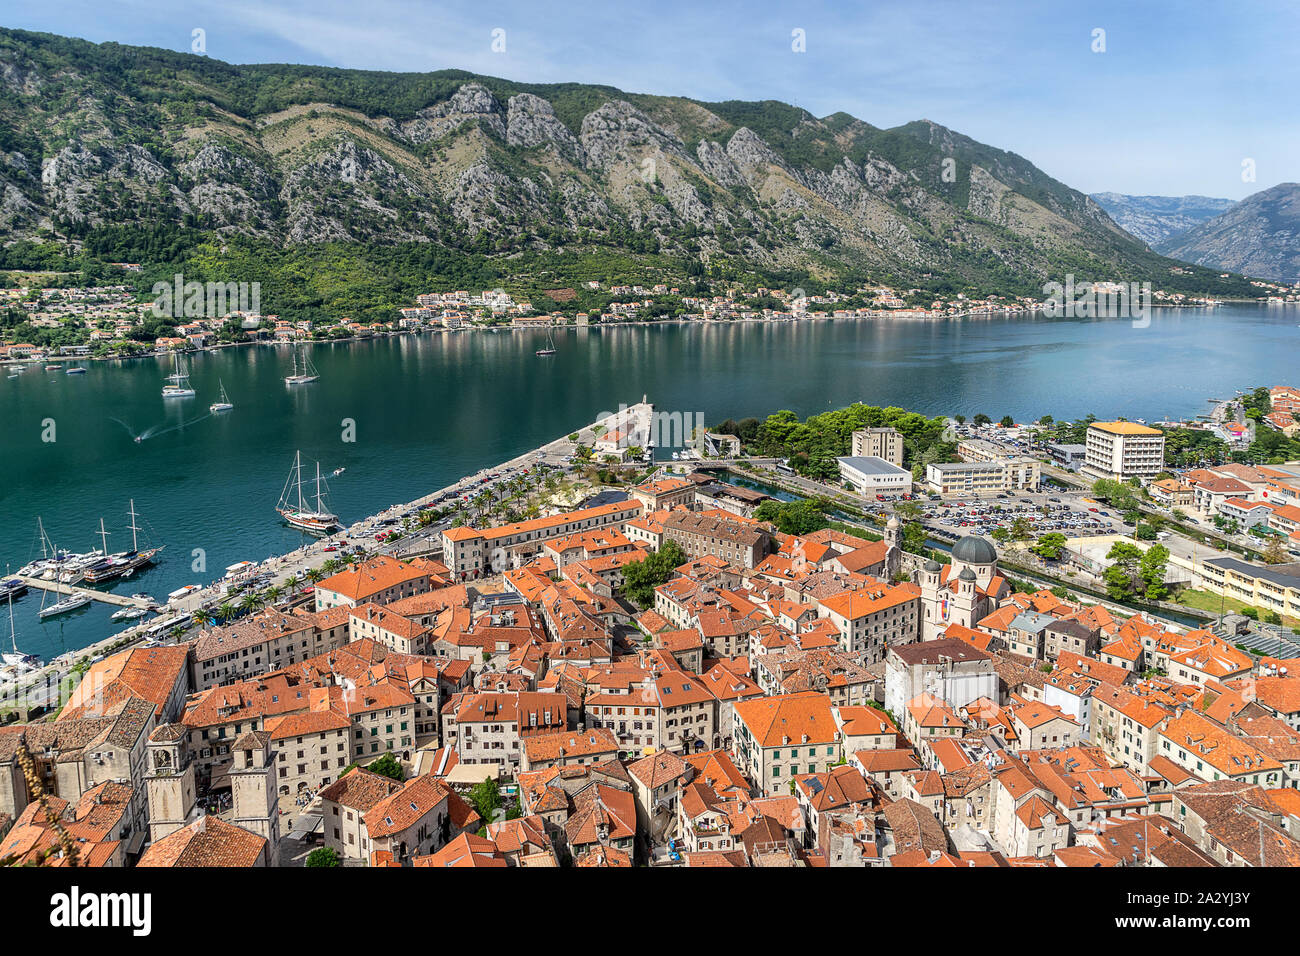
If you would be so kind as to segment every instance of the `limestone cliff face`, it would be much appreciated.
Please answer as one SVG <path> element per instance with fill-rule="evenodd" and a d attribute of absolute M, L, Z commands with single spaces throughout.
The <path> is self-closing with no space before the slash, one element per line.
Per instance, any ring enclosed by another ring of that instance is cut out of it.
<path fill-rule="evenodd" d="M 761 267 L 877 268 L 893 274 L 953 272 L 976 281 L 991 274 L 1046 275 L 1070 254 L 1125 268 L 1159 258 L 1116 227 L 1097 203 L 1043 174 L 1025 160 L 924 120 L 886 131 L 842 114 L 820 119 L 782 103 L 705 103 L 571 84 L 532 86 L 461 73 L 409 75 L 293 67 L 243 67 L 166 51 L 121 49 L 0 29 L 0 240 L 60 231 L 76 235 L 107 225 L 168 223 L 286 243 L 353 242 L 432 242 L 496 253 L 572 246 L 657 251 L 708 264 L 719 257 Z"/>
<path fill-rule="evenodd" d="M 1228 270 L 1260 278 L 1283 282 L 1300 282 L 1300 183 L 1284 183 L 1247 197 L 1221 214 L 1188 230 L 1157 246 L 1160 251 L 1175 258 L 1199 265 Z"/>

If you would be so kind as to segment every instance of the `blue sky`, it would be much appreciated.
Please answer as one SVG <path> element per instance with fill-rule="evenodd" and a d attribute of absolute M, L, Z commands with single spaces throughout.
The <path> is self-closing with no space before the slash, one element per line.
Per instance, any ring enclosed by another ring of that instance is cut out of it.
<path fill-rule="evenodd" d="M 1052 175 L 1081 190 L 1170 195 L 1195 193 L 1236 199 L 1280 182 L 1300 180 L 1300 55 L 1300 5 L 1293 0 L 1071 2 L 991 0 L 884 2 L 850 0 L 805 3 L 654 0 L 532 0 L 500 3 L 453 0 L 231 0 L 186 3 L 173 0 L 57 0 L 45 3 L 0 1 L 0 25 L 189 51 L 193 28 L 205 30 L 207 55 L 232 62 L 289 62 L 403 71 L 457 68 L 525 81 L 605 83 L 632 92 L 684 95 L 703 100 L 779 98 L 821 115 L 843 110 L 882 128 L 924 117 L 1028 158 Z M 792 52 L 794 29 L 804 30 L 807 52 Z M 505 30 L 505 52 L 491 50 L 495 29 Z M 1095 29 L 1105 30 L 1105 52 L 1092 52 Z M 1254 162 L 1256 182 L 1242 181 L 1242 163 Z"/>

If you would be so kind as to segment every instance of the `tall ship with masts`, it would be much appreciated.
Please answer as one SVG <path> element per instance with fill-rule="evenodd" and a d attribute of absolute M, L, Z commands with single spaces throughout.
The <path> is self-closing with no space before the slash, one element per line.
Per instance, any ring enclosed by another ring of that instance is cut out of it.
<path fill-rule="evenodd" d="M 297 451 L 294 464 L 287 479 L 276 510 L 289 525 L 314 534 L 326 535 L 341 527 L 338 517 L 327 509 L 325 498 L 326 488 L 324 480 L 321 476 L 319 462 L 315 462 L 314 494 L 304 495 L 302 470 L 301 453 Z"/>
<path fill-rule="evenodd" d="M 140 549 L 138 538 L 139 528 L 137 524 L 138 513 L 134 510 L 134 499 L 129 502 L 130 530 L 132 534 L 132 549 L 114 554 L 108 554 L 107 542 L 108 534 L 105 529 L 102 517 L 100 523 L 100 533 L 105 559 L 85 570 L 84 579 L 91 584 L 99 584 L 121 577 L 130 577 L 138 569 L 153 563 L 157 554 L 162 550 L 163 546 Z"/>
<path fill-rule="evenodd" d="M 292 374 L 284 378 L 286 386 L 293 386 L 311 383 L 319 380 L 319 373 L 305 350 L 295 344 L 293 352 L 294 365 Z"/>

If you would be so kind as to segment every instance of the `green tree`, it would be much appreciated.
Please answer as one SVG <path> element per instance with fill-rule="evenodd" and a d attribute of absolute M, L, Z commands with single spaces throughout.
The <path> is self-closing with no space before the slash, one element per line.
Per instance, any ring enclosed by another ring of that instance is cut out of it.
<path fill-rule="evenodd" d="M 678 543 L 669 539 L 658 551 L 639 561 L 631 562 L 623 567 L 624 592 L 628 598 L 640 607 L 645 608 L 653 605 L 655 589 L 669 580 L 677 567 L 685 563 L 689 559 Z"/>
<path fill-rule="evenodd" d="M 1042 558 L 1055 561 L 1059 559 L 1068 542 L 1067 536 L 1058 532 L 1050 532 L 1041 536 L 1030 550 Z"/>
<path fill-rule="evenodd" d="M 903 526 L 902 543 L 902 549 L 910 553 L 925 555 L 928 551 L 928 533 L 920 523 L 910 522 Z"/>
<path fill-rule="evenodd" d="M 495 822 L 503 802 L 499 785 L 495 779 L 486 778 L 480 783 L 475 785 L 470 791 L 469 796 L 471 804 L 485 824 Z"/>
<path fill-rule="evenodd" d="M 770 522 L 783 534 L 802 536 L 829 526 L 824 512 L 830 504 L 823 499 L 802 499 L 797 501 L 785 502 L 771 499 L 762 503 L 754 512 L 754 516 L 757 520 Z"/>
<path fill-rule="evenodd" d="M 399 760 L 392 753 L 385 753 L 368 765 L 366 769 L 372 772 L 392 779 L 401 782 L 405 780 L 405 772 Z"/>
<path fill-rule="evenodd" d="M 1011 523 L 1009 529 L 1009 534 L 1011 542 L 1022 542 L 1032 540 L 1034 536 L 1033 527 L 1027 518 L 1023 516 L 1017 516 Z"/>
<path fill-rule="evenodd" d="M 319 847 L 312 850 L 307 856 L 304 866 L 311 867 L 341 867 L 342 863 L 336 851 L 330 847 Z"/>
<path fill-rule="evenodd" d="M 1138 565 L 1142 558 L 1142 551 L 1135 545 L 1126 541 L 1116 541 L 1106 556 L 1111 563 L 1103 574 L 1108 596 L 1117 600 L 1130 599 L 1134 594 Z"/>
<path fill-rule="evenodd" d="M 923 507 L 916 501 L 908 501 L 904 500 L 896 503 L 894 507 L 894 511 L 901 521 L 919 521 L 923 514 Z"/>
<path fill-rule="evenodd" d="M 1163 600 L 1169 596 L 1169 588 L 1165 581 L 1165 576 L 1170 553 L 1168 549 L 1161 544 L 1150 546 L 1139 561 L 1139 575 L 1144 597 L 1149 600 Z"/>

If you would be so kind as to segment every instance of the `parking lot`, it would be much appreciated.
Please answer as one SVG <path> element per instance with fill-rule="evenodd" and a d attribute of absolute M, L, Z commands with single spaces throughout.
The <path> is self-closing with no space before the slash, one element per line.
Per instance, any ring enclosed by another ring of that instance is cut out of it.
<path fill-rule="evenodd" d="M 1035 536 L 1056 532 L 1072 538 L 1110 533 L 1124 533 L 1132 527 L 1125 525 L 1121 517 L 1101 506 L 1057 496 L 1052 496 L 1040 502 L 1027 498 L 999 498 L 977 501 L 927 502 L 923 515 L 928 525 L 957 535 L 972 534 L 988 536 L 998 529 L 1009 530 L 1016 519 L 1024 519 Z"/>

